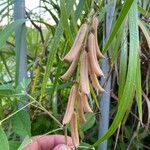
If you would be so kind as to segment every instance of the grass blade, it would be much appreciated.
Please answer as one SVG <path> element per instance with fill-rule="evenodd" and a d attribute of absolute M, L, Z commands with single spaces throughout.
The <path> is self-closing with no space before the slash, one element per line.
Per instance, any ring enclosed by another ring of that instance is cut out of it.
<path fill-rule="evenodd" d="M 136 97 L 138 108 L 139 118 L 142 123 L 142 94 L 141 79 L 141 69 L 140 60 L 138 59 L 137 71 L 136 76 L 136 83 L 135 81 L 136 85 Z"/>
<path fill-rule="evenodd" d="M 16 21 L 15 21 L 12 23 L 6 26 L 6 28 L 0 32 L 0 49 L 3 47 L 9 37 L 12 33 L 13 31 L 14 33 L 15 29 L 22 25 L 24 22 L 25 24 L 25 19 L 20 19 Z"/>
<path fill-rule="evenodd" d="M 127 0 L 124 5 L 122 9 L 116 22 L 113 28 L 109 38 L 105 45 L 104 50 L 103 48 L 103 53 L 105 53 L 110 46 L 114 38 L 118 32 L 124 20 L 128 13 L 128 11 L 129 11 L 132 4 L 134 0 Z"/>
<path fill-rule="evenodd" d="M 137 67 L 137 63 L 139 46 L 139 42 L 138 27 L 138 16 L 137 11 L 138 13 L 137 6 L 137 0 L 134 0 L 134 2 L 129 12 L 129 22 L 130 36 L 130 40 L 129 57 L 129 63 L 128 68 L 127 77 L 123 93 L 120 99 L 117 113 L 107 133 L 101 138 L 94 143 L 93 146 L 96 146 L 101 143 L 108 138 L 115 132 L 123 118 L 127 110 L 127 106 L 131 103 L 133 99 L 131 99 L 134 92 L 135 86 L 135 79 Z"/>
<path fill-rule="evenodd" d="M 127 26 L 125 26 L 123 33 L 122 40 L 122 44 L 120 58 L 119 74 L 119 89 L 118 94 L 119 92 L 118 96 L 120 100 L 121 95 L 123 94 L 123 90 L 125 85 L 127 70 L 127 55 L 128 51 L 127 44 Z"/>
<path fill-rule="evenodd" d="M 68 41 L 70 46 L 71 46 L 73 42 L 73 38 L 70 27 L 68 21 L 69 17 L 68 19 L 69 16 L 67 16 L 66 7 L 65 1 L 63 0 L 61 0 L 60 5 L 61 11 L 61 15 L 63 27 L 65 32 L 66 38 Z"/>

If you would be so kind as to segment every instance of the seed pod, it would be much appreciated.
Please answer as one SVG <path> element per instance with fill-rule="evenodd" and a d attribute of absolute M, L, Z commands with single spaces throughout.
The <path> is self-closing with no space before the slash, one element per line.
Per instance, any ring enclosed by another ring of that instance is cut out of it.
<path fill-rule="evenodd" d="M 97 57 L 98 59 L 103 58 L 104 58 L 104 57 L 99 48 L 97 38 L 97 31 L 99 22 L 97 18 L 98 17 L 94 17 L 92 22 L 92 26 L 94 31 L 95 40 L 96 50 Z"/>
<path fill-rule="evenodd" d="M 75 59 L 75 61 L 74 59 L 70 66 L 68 70 L 67 70 L 65 74 L 63 74 L 60 78 L 64 80 L 68 80 L 73 74 L 76 69 L 76 68 L 78 64 L 80 54 L 78 54 L 78 55 Z"/>
<path fill-rule="evenodd" d="M 96 55 L 96 51 L 95 44 L 94 36 L 91 32 L 88 39 L 88 56 L 89 62 L 92 67 L 91 70 L 92 68 L 92 72 L 93 72 L 98 76 L 104 76 L 102 70 L 101 70 L 99 65 L 98 62 Z"/>
<path fill-rule="evenodd" d="M 70 124 L 71 122 L 71 135 L 73 143 L 76 148 L 79 146 L 79 138 L 78 129 L 77 118 L 77 114 L 74 112 L 72 116 L 71 120 Z"/>
<path fill-rule="evenodd" d="M 88 70 L 88 61 L 87 63 L 88 59 L 87 56 L 87 51 L 86 53 L 85 49 L 81 55 L 81 60 L 80 73 L 80 77 L 81 91 L 86 94 L 88 95 L 90 93 L 89 86 Z"/>
<path fill-rule="evenodd" d="M 74 111 L 74 105 L 77 94 L 77 84 L 74 84 L 71 89 L 68 102 L 66 111 L 62 122 L 64 123 L 62 124 L 66 124 L 70 122 L 72 115 Z"/>
<path fill-rule="evenodd" d="M 100 93 L 105 91 L 101 86 L 99 82 L 95 73 L 93 72 L 92 71 L 92 67 L 89 63 L 88 71 L 90 76 L 91 82 L 92 80 L 92 84 L 94 88 L 96 91 L 96 92 L 100 92 Z M 88 61 L 89 61 L 89 60 L 88 59 Z"/>
<path fill-rule="evenodd" d="M 81 93 L 81 97 L 83 104 L 83 108 L 84 112 L 93 112 L 88 102 L 87 96 L 83 93 Z"/>
<path fill-rule="evenodd" d="M 76 57 L 78 54 L 79 53 L 80 53 L 82 45 L 83 42 L 87 31 L 87 24 L 84 23 L 80 28 L 78 32 L 73 45 L 69 52 L 68 52 L 64 58 L 64 60 L 68 62 L 72 62 Z"/>
<path fill-rule="evenodd" d="M 94 88 L 97 92 L 104 92 L 105 91 L 101 86 L 99 83 L 99 82 L 95 74 L 90 74 L 90 79 L 91 77 L 92 84 Z"/>
<path fill-rule="evenodd" d="M 83 105 L 84 105 L 83 101 L 81 97 L 81 93 L 78 92 L 78 113 L 81 124 L 82 123 L 86 122 L 86 119 L 84 114 Z"/>

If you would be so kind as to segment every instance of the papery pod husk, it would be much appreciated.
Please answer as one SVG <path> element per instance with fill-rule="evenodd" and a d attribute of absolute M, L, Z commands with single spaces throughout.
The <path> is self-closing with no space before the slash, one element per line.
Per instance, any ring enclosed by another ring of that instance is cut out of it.
<path fill-rule="evenodd" d="M 87 53 L 84 49 L 81 55 L 80 62 L 80 79 L 81 91 L 86 94 L 88 95 L 90 92 L 89 84 L 88 69 L 88 60 Z"/>
<path fill-rule="evenodd" d="M 99 22 L 96 16 L 94 16 L 92 22 L 92 26 L 95 38 L 96 51 L 97 57 L 98 59 L 103 58 L 104 58 L 104 57 L 99 48 L 98 43 L 97 37 L 97 33 Z"/>
<path fill-rule="evenodd" d="M 77 109 L 80 122 L 81 123 L 85 123 L 86 121 L 85 114 L 84 113 L 84 109 L 83 105 L 84 105 L 83 101 L 81 97 L 81 94 L 82 93 L 78 92 L 77 105 L 78 109 Z"/>
<path fill-rule="evenodd" d="M 63 74 L 60 78 L 64 80 L 69 80 L 69 79 L 73 74 L 75 71 L 77 67 L 80 56 L 80 52 L 75 59 L 73 61 L 68 69 L 65 74 Z"/>
<path fill-rule="evenodd" d="M 93 72 L 98 76 L 104 76 L 102 70 L 100 68 L 96 55 L 95 40 L 94 42 L 95 38 L 94 40 L 94 36 L 91 32 L 89 35 L 88 42 L 88 58 L 89 62 L 92 67 L 91 70 L 92 68 L 92 72 Z"/>
<path fill-rule="evenodd" d="M 73 45 L 69 52 L 65 55 L 64 60 L 68 62 L 72 62 L 77 56 L 80 52 L 82 48 L 84 39 L 85 39 L 85 37 L 87 30 L 87 24 L 85 23 L 83 24 L 82 24 L 77 34 Z"/>
<path fill-rule="evenodd" d="M 84 106 L 83 104 L 83 108 L 84 112 L 93 112 L 89 104 L 88 100 L 87 95 L 86 95 L 83 93 L 81 93 L 81 99 L 82 99 Z"/>
<path fill-rule="evenodd" d="M 73 143 L 76 148 L 78 148 L 79 144 L 79 139 L 78 126 L 77 118 L 77 114 L 75 112 L 72 114 L 71 123 L 70 121 L 71 127 L 71 135 Z"/>
<path fill-rule="evenodd" d="M 89 71 L 90 78 L 92 82 L 92 85 L 96 91 L 96 92 L 100 93 L 105 91 L 101 86 L 99 82 L 95 73 L 93 72 L 92 71 L 92 67 L 89 63 L 88 73 Z M 89 60 L 88 59 L 88 61 L 89 61 Z"/>
<path fill-rule="evenodd" d="M 96 75 L 94 74 L 90 74 L 90 78 L 92 82 L 92 84 L 94 88 L 96 91 L 97 92 L 99 92 L 100 93 L 105 91 L 100 84 L 98 80 Z"/>
<path fill-rule="evenodd" d="M 68 101 L 66 110 L 62 123 L 64 124 L 68 124 L 71 120 L 72 115 L 74 111 L 74 106 L 77 95 L 77 91 L 78 87 L 76 83 L 72 86 L 70 93 Z"/>

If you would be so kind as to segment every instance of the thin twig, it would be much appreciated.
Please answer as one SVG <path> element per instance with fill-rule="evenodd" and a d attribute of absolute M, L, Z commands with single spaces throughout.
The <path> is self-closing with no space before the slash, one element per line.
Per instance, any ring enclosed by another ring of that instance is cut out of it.
<path fill-rule="evenodd" d="M 53 113 L 51 113 L 46 109 L 37 101 L 30 95 L 27 93 L 24 94 L 29 97 L 29 98 L 33 100 L 40 106 L 42 110 L 46 112 L 56 123 L 58 123 L 59 126 L 62 127 L 64 126 L 51 114 Z"/>
<path fill-rule="evenodd" d="M 30 105 L 35 102 L 35 100 L 31 102 L 26 105 L 23 106 L 23 107 L 11 114 L 7 117 L 0 121 L 0 125 L 4 122 L 9 119 L 13 116 L 20 112 L 20 111 L 24 109 Z"/>
<path fill-rule="evenodd" d="M 121 125 L 120 123 L 117 131 L 117 133 L 115 143 L 114 150 L 116 150 L 118 141 L 120 131 Z"/>
<path fill-rule="evenodd" d="M 39 31 L 41 38 L 42 43 L 44 44 L 45 43 L 43 33 L 40 27 L 33 22 L 35 21 L 33 21 L 27 11 L 26 14 L 28 18 L 36 29 Z"/>

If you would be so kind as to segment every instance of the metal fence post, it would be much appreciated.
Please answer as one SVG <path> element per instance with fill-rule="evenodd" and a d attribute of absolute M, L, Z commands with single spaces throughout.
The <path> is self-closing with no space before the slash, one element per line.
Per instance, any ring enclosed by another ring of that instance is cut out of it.
<path fill-rule="evenodd" d="M 26 39 L 26 31 L 25 24 L 24 24 L 20 26 L 16 29 L 15 34 L 15 41 L 16 57 L 16 80 L 15 82 L 16 86 L 19 86 L 17 85 L 23 81 L 23 80 L 27 78 L 27 56 Z M 14 20 L 23 19 L 25 19 L 25 0 L 15 0 L 14 3 Z"/>
<path fill-rule="evenodd" d="M 102 60 L 102 65 L 101 67 L 104 73 L 105 76 L 106 77 L 101 79 L 101 84 L 102 86 L 105 82 L 106 84 L 105 88 L 104 88 L 106 92 L 104 93 L 103 94 L 100 100 L 100 108 L 101 112 L 99 124 L 99 138 L 100 138 L 107 132 L 109 124 L 109 116 L 110 102 L 111 94 L 110 96 L 111 86 L 111 75 L 110 75 L 108 80 L 107 78 L 109 74 L 110 68 L 108 57 L 107 53 L 105 56 L 107 58 Z M 105 27 L 104 36 L 104 43 L 106 42 L 110 34 L 112 26 L 113 18 L 116 4 L 116 0 L 114 0 L 114 1 L 109 9 L 106 14 L 105 22 L 104 29 Z M 98 150 L 107 150 L 107 140 L 106 140 L 101 144 L 99 145 Z M 105 4 L 107 4 L 112 1 L 110 0 L 105 0 Z M 109 56 L 111 56 L 111 49 L 109 49 Z"/>

